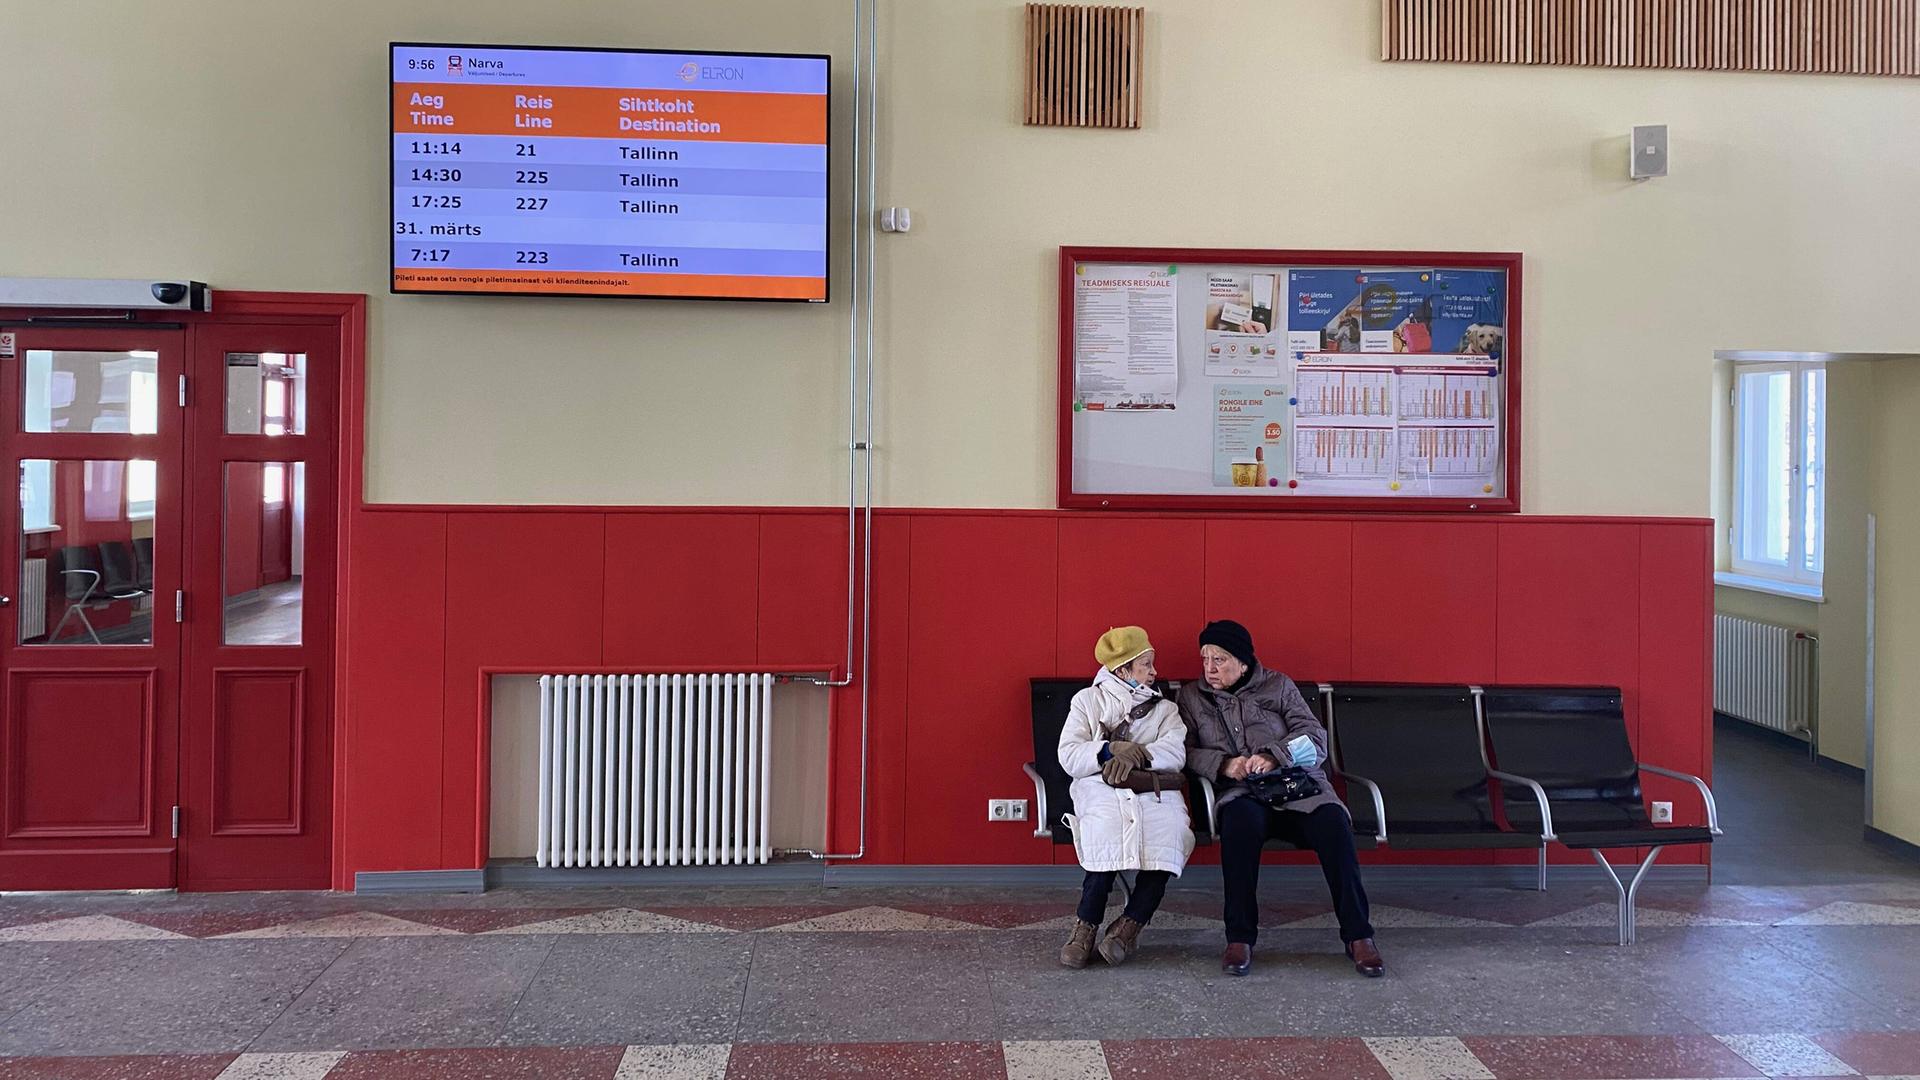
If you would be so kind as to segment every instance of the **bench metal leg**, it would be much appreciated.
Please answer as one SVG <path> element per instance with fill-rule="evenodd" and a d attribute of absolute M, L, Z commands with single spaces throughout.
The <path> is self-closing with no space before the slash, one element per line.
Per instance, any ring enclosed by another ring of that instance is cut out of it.
<path fill-rule="evenodd" d="M 1623 946 L 1634 943 L 1636 930 L 1634 905 L 1637 890 L 1662 848 L 1655 845 L 1640 864 L 1630 883 L 1623 884 L 1619 876 L 1600 849 L 1590 849 L 1594 859 L 1605 871 L 1616 887 L 1619 901 L 1619 944 Z"/>
<path fill-rule="evenodd" d="M 1538 872 L 1537 891 L 1542 892 L 1547 891 L 1547 845 L 1542 844 L 1538 852 Z"/>

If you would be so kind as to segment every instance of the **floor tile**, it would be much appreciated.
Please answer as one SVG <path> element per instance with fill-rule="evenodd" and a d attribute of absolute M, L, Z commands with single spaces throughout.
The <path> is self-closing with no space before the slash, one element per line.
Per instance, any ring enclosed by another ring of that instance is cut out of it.
<path fill-rule="evenodd" d="M 517 924 L 490 931 L 489 935 L 533 935 L 556 934 L 607 935 L 713 933 L 719 928 L 654 913 L 624 908 L 614 908 L 537 922 Z"/>
<path fill-rule="evenodd" d="M 217 1080 L 322 1080 L 345 1054 L 336 1051 L 290 1053 L 242 1053 L 218 1075 Z"/>
<path fill-rule="evenodd" d="M 1837 901 L 1776 923 L 1781 926 L 1920 926 L 1920 909 L 1900 905 L 1847 901 Z"/>
<path fill-rule="evenodd" d="M 1863 993 L 1832 978 L 1828 967 L 1811 965 L 1768 944 L 1772 932 L 1649 932 L 1619 957 L 1620 985 L 1647 986 L 1663 1009 L 1696 1022 L 1705 1031 L 1717 1034 L 1770 1034 L 1783 1031 L 1872 1030 L 1899 1026 L 1899 1014 L 1891 1002 Z"/>
<path fill-rule="evenodd" d="M 1484 919 L 1384 905 L 1372 905 L 1368 918 L 1377 929 L 1412 928 L 1471 928 L 1504 929 L 1506 924 Z M 1337 916 L 1331 911 L 1288 923 L 1279 928 L 1284 930 L 1338 929 Z"/>
<path fill-rule="evenodd" d="M 1166 1080 L 1167 1076 L 1188 1080 L 1345 1080 L 1390 1080 L 1390 1075 L 1362 1040 L 1354 1038 L 1236 1038 L 1228 1039 L 1144 1040 L 1107 1041 L 1104 1048 L 1113 1080 Z"/>
<path fill-rule="evenodd" d="M 1002 1044 L 1007 1080 L 1111 1080 L 1104 1052 L 1099 1041 L 1083 1040 L 1056 1040 L 1052 1041 L 1007 1041 Z"/>
<path fill-rule="evenodd" d="M 993 1042 L 931 1042 L 919 1043 L 818 1044 L 810 1045 L 774 1044 L 741 1044 L 734 1046 L 726 1080 L 900 1080 L 1003 1080 L 1007 1076 L 1000 1045 Z"/>
<path fill-rule="evenodd" d="M 569 937 L 558 940 L 531 985 L 527 987 L 498 1041 L 506 1045 L 618 1045 L 664 1043 L 726 1043 L 734 1039 L 751 961 L 753 940 L 744 935 L 702 936 L 647 934 L 606 938 Z"/>
<path fill-rule="evenodd" d="M 644 904 L 647 911 L 674 918 L 735 931 L 749 931 L 821 917 L 850 909 L 853 905 L 794 904 L 766 906 L 750 906 L 704 905 L 682 906 Z"/>
<path fill-rule="evenodd" d="M 868 906 L 768 927 L 762 932 L 867 932 L 890 931 L 914 932 L 980 930 L 980 926 L 945 918 L 881 906 Z"/>
<path fill-rule="evenodd" d="M 155 927 L 109 915 L 88 915 L 35 923 L 28 923 L 0 929 L 0 943 L 21 942 L 167 940 L 183 936 Z"/>
<path fill-rule="evenodd" d="M 1018 931 L 983 936 L 980 947 L 990 986 L 996 1034 L 1006 1040 L 1169 1037 L 1232 1034 L 1229 1020 L 1209 1008 L 1204 987 L 1196 975 L 1217 965 L 1217 949 L 1210 934 L 1204 945 L 1195 940 L 1202 935 L 1163 933 L 1151 927 L 1141 935 L 1139 955 L 1116 970 L 1096 956 L 1085 970 L 1064 969 L 1058 962 L 1058 951 L 1065 937 Z"/>
<path fill-rule="evenodd" d="M 739 1026 L 738 1041 L 891 1041 L 906 1035 L 933 1040 L 996 1039 L 988 982 L 976 934 L 805 933 L 753 935 L 752 966 Z"/>
<path fill-rule="evenodd" d="M 1920 928 L 1871 928 L 1828 926 L 1772 928 L 1760 936 L 1766 944 L 1833 983 L 1845 987 L 1886 1010 L 1899 1029 L 1920 1030 L 1920 979 L 1914 976 L 1920 968 Z M 1793 1030 L 1792 1025 L 1782 1025 L 1772 1030 Z"/>
<path fill-rule="evenodd" d="M 214 942 L 178 941 L 123 943 L 106 959 L 45 992 L 0 1027 L 0 1054 L 57 1054 L 211 1053 L 242 1050 L 341 955 L 345 942 Z"/>
<path fill-rule="evenodd" d="M 214 1055 L 48 1057 L 0 1057 L 0 1080 L 214 1080 L 234 1057 L 230 1054 Z"/>
<path fill-rule="evenodd" d="M 275 1020 L 249 1049 L 263 1051 L 485 1046 L 491 1044 L 505 1027 L 513 1009 L 553 945 L 553 939 L 450 935 L 427 937 L 378 938 L 355 940 L 326 972 Z"/>
<path fill-rule="evenodd" d="M 390 915 L 417 923 L 469 934 L 479 934 L 534 923 L 545 922 L 590 913 L 593 909 L 580 907 L 566 908 L 509 908 L 413 909 L 389 911 Z"/>
<path fill-rule="evenodd" d="M 1769 1077 L 1827 1077 L 1855 1075 L 1856 1071 L 1804 1035 L 1792 1034 L 1717 1035 L 1717 1038 Z"/>
<path fill-rule="evenodd" d="M 1872 1075 L 1920 1073 L 1920 1031 L 1893 1033 L 1838 1033 L 1813 1036 L 1813 1041 L 1858 1072 Z"/>
<path fill-rule="evenodd" d="M 1493 1075 L 1458 1038 L 1443 1037 L 1375 1037 L 1365 1039 L 1366 1044 L 1394 1080 L 1493 1080 Z"/>
<path fill-rule="evenodd" d="M 613 1080 L 725 1080 L 731 1048 L 727 1043 L 713 1044 L 679 1044 L 627 1047 Z"/>
<path fill-rule="evenodd" d="M 1635 1080 L 1694 1077 L 1732 1078 L 1760 1076 L 1757 1070 L 1725 1045 L 1708 1036 L 1615 1036 L 1515 1037 L 1466 1037 L 1463 1042 L 1499 1080 Z"/>
<path fill-rule="evenodd" d="M 450 935 L 456 931 L 401 919 L 374 911 L 358 911 L 221 935 L 225 939 L 342 938 Z"/>
<path fill-rule="evenodd" d="M 624 1049 L 619 1047 L 589 1048 L 513 1048 L 359 1051 L 348 1053 L 328 1075 L 325 1080 L 510 1080 L 609 1080 L 615 1073 Z"/>

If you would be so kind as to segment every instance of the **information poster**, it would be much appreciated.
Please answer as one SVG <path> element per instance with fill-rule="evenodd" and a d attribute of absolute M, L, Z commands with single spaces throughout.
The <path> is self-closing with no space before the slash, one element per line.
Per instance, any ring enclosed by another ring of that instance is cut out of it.
<path fill-rule="evenodd" d="M 1076 407 L 1094 410 L 1173 410 L 1178 392 L 1177 269 L 1166 266 L 1109 266 L 1076 275 L 1074 309 L 1074 378 Z"/>
<path fill-rule="evenodd" d="M 1278 488 L 1287 474 L 1284 430 L 1289 399 L 1285 386 L 1271 383 L 1253 384 L 1223 384 L 1215 384 L 1213 482 L 1216 487 L 1249 488 Z"/>
<path fill-rule="evenodd" d="M 1208 297 L 1205 312 L 1205 375 L 1216 377 L 1280 379 L 1284 375 L 1284 363 L 1275 320 L 1278 274 L 1270 270 L 1215 271 L 1207 273 Z"/>

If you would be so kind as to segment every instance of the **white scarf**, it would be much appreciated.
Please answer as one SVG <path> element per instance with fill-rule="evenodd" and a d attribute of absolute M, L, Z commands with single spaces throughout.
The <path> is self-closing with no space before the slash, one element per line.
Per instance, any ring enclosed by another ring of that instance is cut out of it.
<path fill-rule="evenodd" d="M 1094 676 L 1093 684 L 1106 689 L 1127 704 L 1129 710 L 1159 696 L 1150 686 L 1143 685 L 1139 686 L 1132 685 L 1105 667 L 1101 667 Z"/>

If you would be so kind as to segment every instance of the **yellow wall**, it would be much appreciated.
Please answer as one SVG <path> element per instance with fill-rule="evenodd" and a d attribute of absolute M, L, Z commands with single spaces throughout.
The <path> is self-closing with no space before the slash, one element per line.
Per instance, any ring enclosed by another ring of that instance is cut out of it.
<path fill-rule="evenodd" d="M 1379 63 L 1377 5 L 1363 0 L 1176 0 L 1150 8 L 1145 131 L 1029 130 L 1018 124 L 1020 5 L 1013 0 L 885 0 L 882 201 L 915 209 L 914 232 L 882 239 L 878 458 L 881 499 L 901 505 L 1046 506 L 1053 500 L 1054 252 L 1060 243 L 1510 249 L 1526 252 L 1525 496 L 1529 511 L 1706 515 L 1711 351 L 1731 347 L 1885 350 L 1911 346 L 1904 283 L 1920 208 L 1908 189 L 1920 159 L 1920 83 L 1893 80 Z M 0 6 L 0 147 L 0 275 L 137 276 L 193 274 L 222 287 L 372 292 L 369 495 L 379 501 L 824 504 L 844 497 L 845 278 L 830 307 L 388 297 L 386 274 L 385 42 L 412 39 L 835 52 L 839 87 L 835 131 L 848 132 L 848 4 L 792 0 L 582 1 L 538 6 L 512 0 L 193 0 L 167 5 L 68 0 Z M 1672 124 L 1673 176 L 1637 186 L 1623 179 L 1627 128 L 1646 121 Z"/>
<path fill-rule="evenodd" d="M 1875 721 L 1873 826 L 1911 842 L 1920 843 L 1920 661 L 1920 540 L 1920 501 L 1914 497 L 1915 479 L 1920 473 L 1920 357 L 1876 362 L 1869 501 L 1876 518 Z"/>

